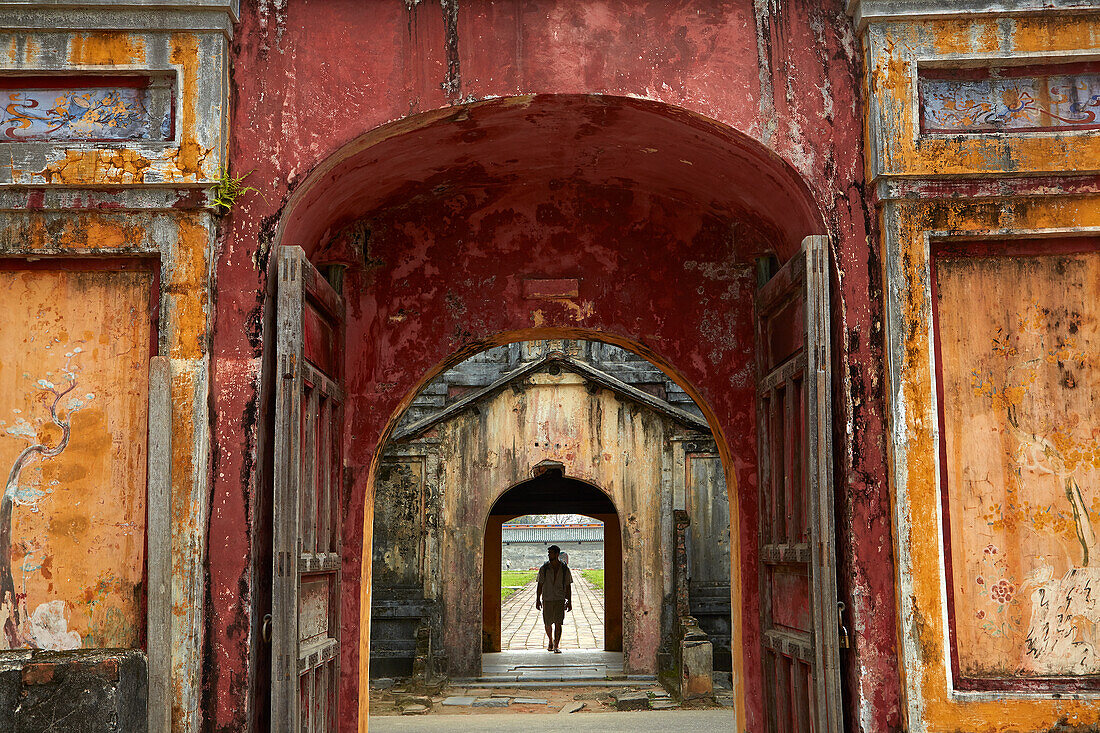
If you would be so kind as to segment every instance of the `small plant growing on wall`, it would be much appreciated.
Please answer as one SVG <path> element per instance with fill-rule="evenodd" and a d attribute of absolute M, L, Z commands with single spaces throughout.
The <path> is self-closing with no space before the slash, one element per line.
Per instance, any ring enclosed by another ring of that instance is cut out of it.
<path fill-rule="evenodd" d="M 16 594 L 12 564 L 12 524 L 14 507 L 23 505 L 33 512 L 38 512 L 38 502 L 50 492 L 38 485 L 25 485 L 20 481 L 23 473 L 33 462 L 51 460 L 61 455 L 69 445 L 72 416 L 96 398 L 92 392 L 77 396 L 78 370 L 73 363 L 83 350 L 79 346 L 66 353 L 59 382 L 54 383 L 52 373 L 36 381 L 35 388 L 39 394 L 38 401 L 47 407 L 47 415 L 29 419 L 16 409 L 14 423 L 0 422 L 0 427 L 6 435 L 27 441 L 29 445 L 19 453 L 9 471 L 0 505 L 0 616 L 7 648 L 19 648 L 35 642 L 35 635 L 22 628 L 26 615 L 24 594 Z M 44 437 L 55 429 L 60 430 L 60 436 L 53 445 Z"/>
<path fill-rule="evenodd" d="M 223 168 L 214 194 L 213 204 L 216 211 L 222 214 L 228 213 L 233 207 L 240 196 L 249 192 L 255 192 L 260 193 L 258 189 L 252 186 L 247 186 L 243 183 L 252 172 L 237 176 L 232 175 L 227 168 Z"/>

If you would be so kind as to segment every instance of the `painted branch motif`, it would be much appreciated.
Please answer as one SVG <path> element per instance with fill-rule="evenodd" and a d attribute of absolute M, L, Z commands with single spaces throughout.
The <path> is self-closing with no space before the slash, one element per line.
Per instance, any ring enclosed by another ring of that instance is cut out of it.
<path fill-rule="evenodd" d="M 1033 302 L 1016 314 L 1010 329 L 998 329 L 992 339 L 986 368 L 973 370 L 970 384 L 975 395 L 985 398 L 1001 420 L 1006 465 L 1012 467 L 1004 500 L 986 515 L 991 528 L 1018 537 L 1021 526 L 1061 538 L 1067 557 L 1059 563 L 1070 568 L 1060 578 L 1046 557 L 1036 556 L 1018 587 L 1003 565 L 1000 594 L 994 594 L 996 623 L 990 623 L 984 610 L 978 610 L 986 633 L 995 636 L 1023 630 L 1021 601 L 1026 593 L 1031 605 L 1020 671 L 1035 675 L 1054 676 L 1100 673 L 1100 547 L 1094 522 L 1100 502 L 1095 490 L 1081 488 L 1082 477 L 1092 477 L 1100 466 L 1100 430 L 1090 428 L 1089 417 L 1066 407 L 1076 403 L 1066 397 L 1059 401 L 1057 392 L 1075 390 L 1090 383 L 1089 359 L 1077 336 L 1082 329 L 1081 314 L 1062 308 L 1047 308 Z M 1062 499 L 1042 504 L 1019 498 L 1024 494 L 1034 497 L 1036 482 L 1051 481 L 1060 489 Z M 1023 556 L 1027 546 L 1019 545 L 1012 549 Z M 989 582 L 980 575 L 976 582 Z"/>
<path fill-rule="evenodd" d="M 994 410 L 1004 416 L 1004 423 L 1015 442 L 1010 458 L 1015 467 L 1015 476 L 1018 482 L 1025 471 L 1056 477 L 1063 489 L 1072 522 L 1073 531 L 1080 546 L 1079 567 L 1100 566 L 1100 557 L 1091 509 L 1087 504 L 1077 480 L 1077 473 L 1089 466 L 1100 467 L 1100 441 L 1095 431 L 1091 436 L 1084 436 L 1080 430 L 1081 416 L 1073 412 L 1060 418 L 1045 410 L 1027 409 L 1025 405 L 1032 386 L 1045 376 L 1044 368 L 1055 367 L 1060 373 L 1062 388 L 1075 390 L 1086 368 L 1086 357 L 1072 336 L 1052 337 L 1052 312 L 1033 303 L 1019 315 L 1012 335 L 999 328 L 991 343 L 991 354 L 1001 366 L 999 375 L 994 369 L 972 372 L 972 386 L 975 392 L 989 399 Z"/>
<path fill-rule="evenodd" d="M 9 471 L 0 505 L 0 619 L 3 623 L 3 637 L 0 644 L 11 649 L 29 647 L 54 649 L 77 648 L 81 646 L 80 634 L 67 630 L 64 614 L 66 602 L 57 600 L 42 604 L 31 614 L 27 614 L 25 588 L 17 591 L 12 565 L 13 512 L 16 506 L 26 507 L 32 512 L 39 512 L 39 502 L 51 493 L 51 488 L 23 480 L 23 474 L 33 463 L 51 460 L 61 455 L 70 443 L 72 417 L 96 397 L 93 393 L 74 395 L 78 385 L 78 369 L 73 363 L 83 351 L 79 346 L 66 353 L 59 382 L 55 383 L 51 374 L 37 381 L 36 388 L 44 398 L 49 416 L 28 420 L 18 408 L 13 425 L 0 420 L 0 426 L 6 435 L 27 441 L 29 445 L 19 453 Z M 55 429 L 60 430 L 60 437 L 52 444 L 46 438 Z"/>

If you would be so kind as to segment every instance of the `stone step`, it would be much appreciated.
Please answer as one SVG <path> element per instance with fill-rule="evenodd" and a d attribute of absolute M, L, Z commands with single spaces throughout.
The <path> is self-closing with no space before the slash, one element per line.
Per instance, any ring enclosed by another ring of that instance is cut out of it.
<path fill-rule="evenodd" d="M 461 678 L 448 680 L 450 685 L 456 687 L 471 687 L 493 689 L 537 689 L 542 690 L 558 688 L 589 687 L 602 687 L 609 688 L 632 687 L 656 684 L 656 676 L 647 676 L 631 675 L 627 677 L 577 678 L 566 680 L 528 680 L 508 679 L 500 677 Z"/>
<path fill-rule="evenodd" d="M 379 642 L 371 642 L 371 657 L 407 657 L 410 659 L 416 656 L 416 642 L 393 641 L 383 643 Z"/>

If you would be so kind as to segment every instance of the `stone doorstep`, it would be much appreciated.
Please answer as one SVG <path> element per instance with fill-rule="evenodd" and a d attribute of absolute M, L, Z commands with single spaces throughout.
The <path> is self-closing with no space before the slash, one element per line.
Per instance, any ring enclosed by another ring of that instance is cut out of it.
<path fill-rule="evenodd" d="M 639 682 L 651 684 L 656 680 L 651 675 L 640 680 L 630 680 L 617 677 L 610 677 L 587 679 L 577 679 L 573 678 L 557 681 L 535 680 L 526 679 L 518 682 L 518 676 L 514 678 L 485 680 L 478 680 L 478 693 L 491 694 L 486 688 L 498 689 L 503 688 L 522 690 L 527 689 L 541 689 L 567 687 L 588 687 L 611 688 L 637 687 Z M 466 690 L 467 694 L 472 694 L 476 691 L 471 688 Z"/>
<path fill-rule="evenodd" d="M 429 708 L 423 705 L 417 704 L 413 704 L 402 707 L 401 712 L 402 715 L 419 715 L 429 713 Z"/>
<path fill-rule="evenodd" d="M 650 701 L 649 697 L 646 693 L 629 690 L 622 690 L 614 693 L 615 705 L 616 710 L 623 711 L 645 710 L 650 708 Z"/>

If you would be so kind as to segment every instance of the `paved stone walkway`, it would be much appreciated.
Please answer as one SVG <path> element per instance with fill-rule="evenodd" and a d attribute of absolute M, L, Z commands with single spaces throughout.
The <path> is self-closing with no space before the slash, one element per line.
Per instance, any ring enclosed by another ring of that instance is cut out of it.
<path fill-rule="evenodd" d="M 573 611 L 566 613 L 560 645 L 563 650 L 604 649 L 604 601 L 603 592 L 589 583 L 576 570 L 573 574 L 572 599 Z M 536 581 L 532 581 L 504 601 L 502 608 L 502 650 L 540 649 L 545 650 L 548 643 L 540 610 L 535 609 Z"/>

